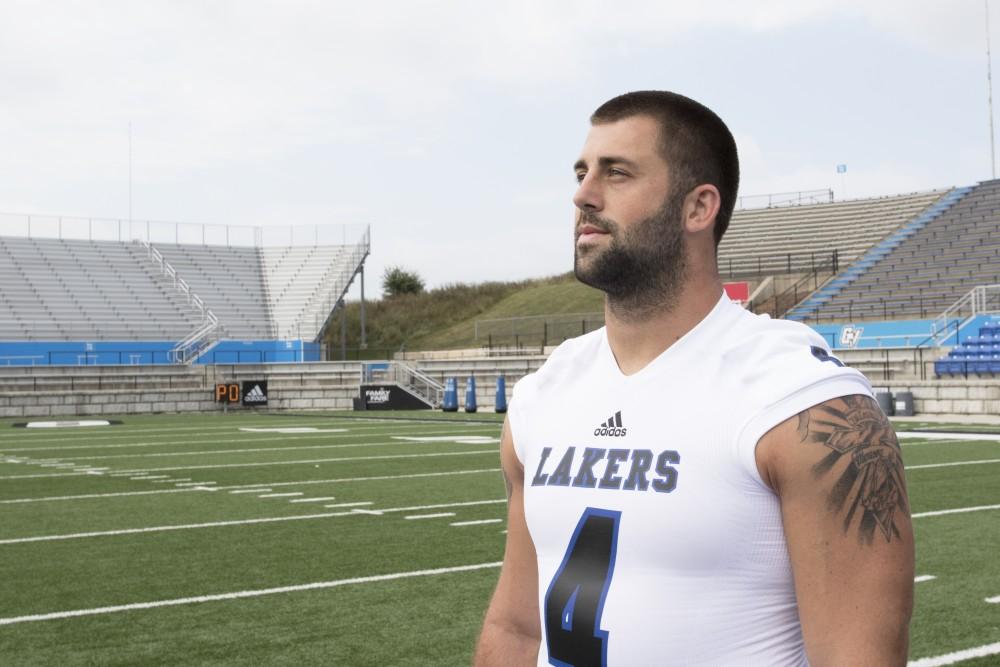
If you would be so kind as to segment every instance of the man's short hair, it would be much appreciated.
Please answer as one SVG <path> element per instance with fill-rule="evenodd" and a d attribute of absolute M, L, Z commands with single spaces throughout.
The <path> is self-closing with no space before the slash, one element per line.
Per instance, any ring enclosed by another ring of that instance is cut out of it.
<path fill-rule="evenodd" d="M 639 115 L 648 115 L 658 122 L 660 130 L 660 151 L 671 170 L 673 180 L 671 192 L 675 194 L 686 194 L 699 185 L 712 184 L 720 191 L 721 200 L 713 231 L 716 246 L 728 227 L 734 206 L 739 182 L 739 166 L 736 143 L 727 126 L 715 113 L 703 105 L 687 97 L 667 91 L 635 91 L 616 97 L 602 104 L 591 116 L 591 124 L 608 123 Z"/>

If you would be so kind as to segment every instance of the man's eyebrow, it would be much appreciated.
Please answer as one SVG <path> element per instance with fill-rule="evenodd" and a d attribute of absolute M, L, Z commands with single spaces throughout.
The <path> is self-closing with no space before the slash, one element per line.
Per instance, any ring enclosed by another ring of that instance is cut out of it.
<path fill-rule="evenodd" d="M 614 165 L 621 165 L 633 169 L 637 169 L 637 164 L 634 162 L 626 158 L 617 156 L 607 156 L 598 158 L 598 165 L 602 167 L 608 167 Z M 574 165 L 573 170 L 577 171 L 588 168 L 587 162 L 581 158 Z"/>

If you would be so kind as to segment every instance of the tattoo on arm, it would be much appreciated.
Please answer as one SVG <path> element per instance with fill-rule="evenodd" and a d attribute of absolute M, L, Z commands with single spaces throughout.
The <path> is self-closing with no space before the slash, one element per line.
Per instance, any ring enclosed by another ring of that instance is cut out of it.
<path fill-rule="evenodd" d="M 838 515 L 845 512 L 843 527 L 845 535 L 856 522 L 859 541 L 863 544 L 872 544 L 877 529 L 888 543 L 901 536 L 894 519 L 897 511 L 908 513 L 901 450 L 892 427 L 877 405 L 869 397 L 847 396 L 806 410 L 799 415 L 798 431 L 802 443 L 819 443 L 831 450 L 812 470 L 815 479 L 825 478 L 843 457 L 849 457 L 849 463 L 839 474 L 828 497 L 828 509 Z"/>

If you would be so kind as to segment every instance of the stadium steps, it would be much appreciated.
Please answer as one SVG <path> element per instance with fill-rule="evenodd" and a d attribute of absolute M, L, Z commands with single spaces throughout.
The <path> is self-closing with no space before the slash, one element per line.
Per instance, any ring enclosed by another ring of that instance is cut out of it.
<path fill-rule="evenodd" d="M 841 264 L 845 266 L 859 258 L 881 240 L 901 227 L 943 196 L 948 190 L 931 191 L 877 198 L 734 211 L 730 226 L 719 247 L 718 262 L 720 270 L 725 278 L 768 275 L 797 272 L 795 266 L 810 266 L 817 260 L 825 260 L 836 249 Z M 792 270 L 785 269 L 786 259 Z"/>
<path fill-rule="evenodd" d="M 874 319 L 928 318 L 940 314 L 976 286 L 1000 283 L 1000 179 L 979 183 L 958 202 L 900 245 L 896 250 L 859 276 L 808 318 L 818 321 L 860 321 Z"/>
<path fill-rule="evenodd" d="M 831 280 L 800 304 L 792 309 L 785 317 L 790 320 L 803 321 L 812 315 L 839 294 L 866 272 L 889 256 L 905 241 L 913 236 L 964 198 L 974 188 L 964 187 L 951 190 L 906 224 L 877 244 L 847 269 Z"/>

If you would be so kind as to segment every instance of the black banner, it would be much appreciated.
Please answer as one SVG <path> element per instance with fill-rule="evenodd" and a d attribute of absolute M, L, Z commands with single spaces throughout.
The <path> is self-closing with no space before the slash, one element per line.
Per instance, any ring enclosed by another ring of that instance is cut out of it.
<path fill-rule="evenodd" d="M 360 408 L 364 410 L 407 410 L 430 409 L 428 405 L 397 385 L 373 384 L 361 385 Z"/>
<path fill-rule="evenodd" d="M 256 407 L 268 405 L 268 396 L 267 381 L 262 380 L 260 381 L 242 381 L 242 402 L 243 406 Z"/>

